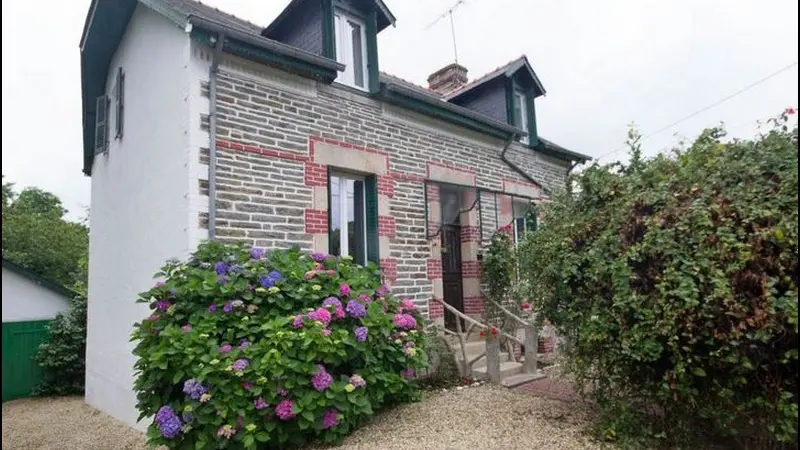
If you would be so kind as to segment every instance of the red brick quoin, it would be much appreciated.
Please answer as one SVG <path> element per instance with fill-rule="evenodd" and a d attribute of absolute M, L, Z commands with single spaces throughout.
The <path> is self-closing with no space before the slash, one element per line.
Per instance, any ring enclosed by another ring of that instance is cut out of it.
<path fill-rule="evenodd" d="M 429 299 L 429 315 L 430 319 L 435 319 L 444 317 L 444 307 L 439 303 Z"/>
<path fill-rule="evenodd" d="M 305 210 L 305 232 L 308 234 L 323 234 L 328 232 L 328 212 L 325 210 L 317 210 L 309 208 Z"/>

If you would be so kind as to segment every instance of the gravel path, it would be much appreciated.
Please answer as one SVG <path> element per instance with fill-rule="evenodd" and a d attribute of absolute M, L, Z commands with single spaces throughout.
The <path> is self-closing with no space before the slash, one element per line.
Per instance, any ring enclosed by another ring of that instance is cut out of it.
<path fill-rule="evenodd" d="M 347 438 L 340 450 L 403 450 L 412 449 L 455 450 L 485 448 L 508 450 L 548 449 L 549 450 L 602 448 L 582 433 L 587 417 L 581 406 L 531 396 L 520 392 L 487 386 L 482 386 L 431 394 L 421 403 L 405 405 L 379 415 L 376 419 Z M 2 449 L 7 450 L 146 450 L 144 436 L 84 404 L 81 398 L 59 399 L 28 399 L 5 403 L 2 407 Z"/>

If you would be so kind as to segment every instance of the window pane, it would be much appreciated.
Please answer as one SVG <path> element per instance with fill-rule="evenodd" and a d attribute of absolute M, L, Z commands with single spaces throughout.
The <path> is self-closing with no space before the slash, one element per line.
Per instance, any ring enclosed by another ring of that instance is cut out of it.
<path fill-rule="evenodd" d="M 341 230 L 340 215 L 341 214 L 340 207 L 341 202 L 339 193 L 340 191 L 340 178 L 337 176 L 331 176 L 330 183 L 330 226 L 331 234 L 330 232 L 329 252 L 333 255 L 341 255 L 340 234 Z"/>
<path fill-rule="evenodd" d="M 361 26 L 353 22 L 349 22 L 351 32 L 351 36 L 353 60 L 354 81 L 356 86 L 364 87 L 364 59 L 362 43 L 362 31 Z"/>
<path fill-rule="evenodd" d="M 515 241 L 518 242 L 521 240 L 525 233 L 526 229 L 525 222 L 525 217 L 515 218 Z"/>
<path fill-rule="evenodd" d="M 364 181 L 360 180 L 356 180 L 353 185 L 354 189 L 354 231 L 353 236 L 349 241 L 351 244 L 352 250 L 351 254 L 357 264 L 366 265 L 366 242 L 365 205 L 365 196 Z"/>
<path fill-rule="evenodd" d="M 459 194 L 457 191 L 451 190 L 441 189 L 440 194 L 442 221 L 443 224 L 456 224 L 460 223 L 460 207 Z"/>

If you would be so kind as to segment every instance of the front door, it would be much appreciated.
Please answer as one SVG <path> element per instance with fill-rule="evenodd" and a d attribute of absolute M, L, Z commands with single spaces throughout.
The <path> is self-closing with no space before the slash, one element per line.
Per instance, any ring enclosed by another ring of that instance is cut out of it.
<path fill-rule="evenodd" d="M 463 313 L 463 289 L 461 251 L 461 233 L 459 203 L 459 196 L 457 192 L 443 190 L 441 194 L 443 223 L 441 234 L 443 293 L 445 302 Z M 456 316 L 450 312 L 445 310 L 445 327 L 450 330 L 456 331 Z M 462 319 L 462 332 L 464 324 Z"/>

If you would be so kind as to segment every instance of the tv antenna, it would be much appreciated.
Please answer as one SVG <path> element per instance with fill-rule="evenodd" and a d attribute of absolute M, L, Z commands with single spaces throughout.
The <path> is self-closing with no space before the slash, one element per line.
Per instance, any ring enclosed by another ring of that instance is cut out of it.
<path fill-rule="evenodd" d="M 425 28 L 426 32 L 428 30 L 445 18 L 449 17 L 451 28 L 451 33 L 453 45 L 454 57 L 455 62 L 458 63 L 456 39 L 454 24 L 453 13 L 458 7 L 465 3 L 466 0 L 459 0 L 450 7 L 443 13 L 427 26 Z"/>

